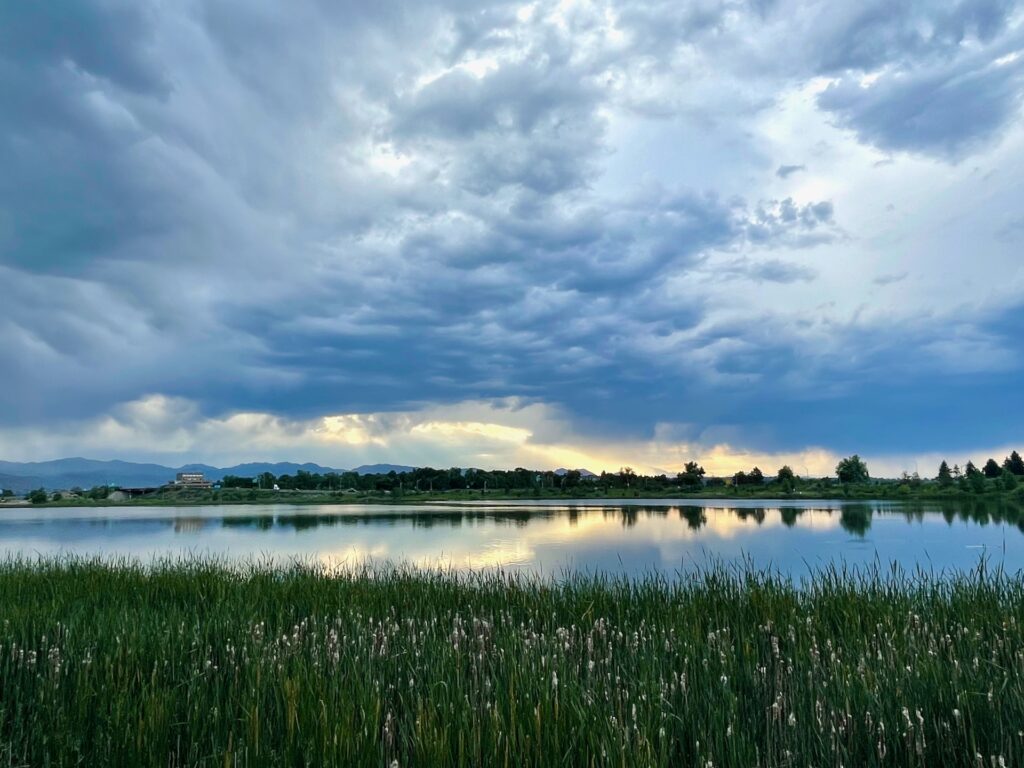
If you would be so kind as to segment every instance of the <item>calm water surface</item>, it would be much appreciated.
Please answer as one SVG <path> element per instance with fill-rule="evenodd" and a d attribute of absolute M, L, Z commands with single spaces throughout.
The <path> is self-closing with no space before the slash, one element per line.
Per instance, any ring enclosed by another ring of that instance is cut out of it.
<path fill-rule="evenodd" d="M 465 570 L 498 567 L 556 576 L 570 569 L 634 575 L 655 571 L 671 575 L 714 561 L 737 562 L 746 559 L 758 568 L 773 568 L 796 577 L 829 563 L 856 565 L 896 562 L 908 569 L 959 570 L 974 568 L 982 557 L 1012 573 L 1024 569 L 1024 513 L 1017 507 L 879 502 L 847 503 L 831 501 L 684 501 L 495 502 L 474 504 L 304 506 L 286 505 L 0 510 L 0 555 L 45 556 L 67 553 L 147 559 L 187 554 L 219 556 L 233 559 L 316 560 L 339 566 L 386 561 Z"/>

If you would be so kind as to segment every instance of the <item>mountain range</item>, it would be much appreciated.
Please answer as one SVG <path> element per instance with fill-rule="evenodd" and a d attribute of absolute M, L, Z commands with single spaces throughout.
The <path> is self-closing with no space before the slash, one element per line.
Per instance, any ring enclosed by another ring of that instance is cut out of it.
<path fill-rule="evenodd" d="M 170 467 L 152 463 L 138 463 L 115 460 L 103 461 L 75 457 L 41 462 L 14 462 L 0 461 L 0 488 L 8 489 L 20 494 L 39 487 L 50 489 L 87 488 L 99 485 L 135 486 L 140 487 L 158 486 L 173 481 L 177 472 L 203 472 L 209 480 L 217 481 L 228 475 L 252 477 L 267 472 L 277 475 L 294 474 L 300 470 L 316 473 L 343 472 L 348 470 L 326 467 L 313 463 L 298 464 L 289 462 L 267 463 L 252 462 L 221 468 L 203 464 L 188 464 L 178 467 Z M 353 471 L 362 474 L 369 474 L 410 471 L 415 468 L 409 466 L 386 464 L 375 464 L 356 467 Z"/>
<path fill-rule="evenodd" d="M 202 472 L 208 480 L 217 481 L 228 475 L 251 477 L 267 472 L 278 476 L 286 474 L 293 475 L 301 470 L 321 474 L 353 471 L 362 474 L 386 474 L 392 471 L 400 473 L 414 470 L 412 466 L 382 463 L 362 465 L 350 470 L 323 466 L 315 463 L 271 462 L 250 462 L 222 468 L 199 463 L 173 467 L 152 463 L 140 463 L 117 460 L 104 461 L 77 457 L 38 462 L 16 462 L 0 461 L 0 489 L 7 489 L 19 494 L 41 487 L 51 490 L 67 489 L 78 487 L 87 489 L 99 485 L 114 485 L 126 487 L 151 487 L 163 485 L 173 480 L 178 472 Z M 585 469 L 578 469 L 582 477 L 593 477 L 597 475 Z M 559 467 L 554 474 L 561 476 L 571 470 Z"/>
<path fill-rule="evenodd" d="M 586 469 L 578 468 L 576 471 L 580 472 L 581 477 L 598 477 L 598 475 Z M 561 468 L 554 470 L 554 474 L 559 476 L 563 476 L 567 474 L 570 470 L 566 468 Z"/>

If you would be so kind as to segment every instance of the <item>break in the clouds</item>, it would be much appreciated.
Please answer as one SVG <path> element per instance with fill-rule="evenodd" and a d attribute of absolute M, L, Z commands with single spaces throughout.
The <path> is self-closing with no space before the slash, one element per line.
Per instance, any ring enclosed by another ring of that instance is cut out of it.
<path fill-rule="evenodd" d="M 206 452 L 208 459 L 283 458 L 346 464 L 339 440 L 317 441 L 318 424 L 354 418 L 387 425 L 366 442 L 382 460 L 435 464 L 568 463 L 568 457 L 663 466 L 688 454 L 777 457 L 959 453 L 1010 444 L 1024 432 L 1020 385 L 1024 364 L 1024 268 L 1016 228 L 1024 195 L 1024 5 L 996 0 L 949 2 L 535 2 L 76 2 L 12 3 L 0 8 L 0 454 L 13 460 L 48 451 L 124 457 Z M 115 430 L 140 403 L 186 404 L 163 412 L 174 428 Z M 462 438 L 466 422 L 522 440 L 503 453 Z M 465 416 L 483 403 L 496 403 L 485 419 Z"/>

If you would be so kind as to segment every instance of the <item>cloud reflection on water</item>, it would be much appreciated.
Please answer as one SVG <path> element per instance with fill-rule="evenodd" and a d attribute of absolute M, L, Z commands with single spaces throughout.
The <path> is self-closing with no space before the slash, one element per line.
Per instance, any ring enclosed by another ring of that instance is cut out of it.
<path fill-rule="evenodd" d="M 976 564 L 980 552 L 999 552 L 1007 540 L 1012 544 L 999 554 L 1008 569 L 1024 568 L 1020 534 L 1021 514 L 1016 508 L 828 502 L 758 505 L 754 503 L 587 503 L 577 504 L 404 505 L 335 507 L 274 505 L 243 507 L 23 510 L 0 520 L 0 551 L 31 556 L 67 553 L 142 558 L 187 554 L 286 561 L 297 558 L 341 568 L 384 562 L 408 563 L 417 567 L 474 570 L 500 568 L 551 574 L 570 569 L 634 574 L 652 570 L 668 573 L 712 561 L 743 561 L 792 573 L 833 562 L 861 563 L 897 561 L 907 567 L 968 568 Z"/>

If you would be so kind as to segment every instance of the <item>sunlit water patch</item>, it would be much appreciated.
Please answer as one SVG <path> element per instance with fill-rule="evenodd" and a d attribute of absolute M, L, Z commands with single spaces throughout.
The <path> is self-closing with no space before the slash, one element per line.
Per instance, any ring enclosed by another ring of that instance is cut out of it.
<path fill-rule="evenodd" d="M 124 508 L 10 509 L 0 512 L 0 554 L 31 557 L 70 554 L 143 559 L 197 555 L 233 560 L 316 561 L 343 568 L 374 561 L 469 570 L 500 568 L 556 576 L 568 570 L 634 575 L 657 572 L 672 576 L 712 562 L 743 563 L 798 576 L 828 564 L 855 566 L 879 563 L 935 572 L 972 569 L 983 559 L 1012 573 L 1024 569 L 1024 514 L 1018 507 L 994 505 L 761 501 L 626 501 L 500 502 L 469 504 L 312 506 L 278 505 Z"/>

